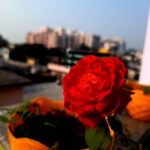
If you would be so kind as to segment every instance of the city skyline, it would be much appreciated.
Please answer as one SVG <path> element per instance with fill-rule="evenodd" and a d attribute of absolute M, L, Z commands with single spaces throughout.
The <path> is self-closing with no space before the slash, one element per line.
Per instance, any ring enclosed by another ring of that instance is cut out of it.
<path fill-rule="evenodd" d="M 48 48 L 55 48 L 72 49 L 77 49 L 83 47 L 83 46 L 89 48 L 98 50 L 100 48 L 101 38 L 99 35 L 97 35 L 89 33 L 85 33 L 75 30 L 71 30 L 60 27 L 56 28 L 51 28 L 47 26 L 43 27 L 42 27 L 36 32 L 32 32 L 32 31 L 27 33 L 26 38 L 26 43 L 31 44 L 41 44 Z"/>
<path fill-rule="evenodd" d="M 44 1 L 37 1 L 21 0 L 23 1 L 15 0 L 11 1 L 7 0 L 1 0 L 0 5 L 0 11 L 1 15 L 0 22 L 0 34 L 11 42 L 25 42 L 25 36 L 27 32 L 34 31 L 36 32 L 41 26 L 48 26 L 54 28 L 61 26 L 64 28 L 68 28 L 77 30 L 98 35 L 103 38 L 107 37 L 108 38 L 119 37 L 125 40 L 127 44 L 127 48 L 132 48 L 143 49 L 144 41 L 147 23 L 148 9 L 148 1 L 144 1 L 138 0 L 134 1 L 126 0 L 128 1 L 112 0 L 113 1 L 104 0 L 98 1 L 100 0 L 89 1 L 91 0 L 81 1 L 77 0 L 77 1 L 62 0 L 50 1 L 46 0 Z"/>

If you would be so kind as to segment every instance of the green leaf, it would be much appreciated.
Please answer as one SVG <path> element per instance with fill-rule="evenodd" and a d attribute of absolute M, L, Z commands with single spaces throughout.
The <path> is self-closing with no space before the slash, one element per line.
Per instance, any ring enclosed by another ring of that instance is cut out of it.
<path fill-rule="evenodd" d="M 0 107 L 0 111 L 8 111 L 10 109 L 6 107 L 2 107 L 1 109 Z"/>
<path fill-rule="evenodd" d="M 0 114 L 0 121 L 4 123 L 10 122 L 9 121 L 9 119 L 5 116 L 1 116 Z"/>
<path fill-rule="evenodd" d="M 4 150 L 4 148 L 0 143 L 0 150 Z"/>
<path fill-rule="evenodd" d="M 109 134 L 106 134 L 106 135 L 101 146 L 101 150 L 106 150 L 107 149 L 109 144 L 110 144 L 111 140 L 111 138 Z"/>
<path fill-rule="evenodd" d="M 150 86 L 143 86 L 142 88 L 144 92 L 144 94 L 150 94 Z"/>
<path fill-rule="evenodd" d="M 54 144 L 49 150 L 59 150 L 59 145 L 56 141 Z"/>
<path fill-rule="evenodd" d="M 110 133 L 109 135 L 109 130 L 106 123 L 104 124 L 103 122 L 101 125 L 93 129 L 91 128 L 86 128 L 85 137 L 86 142 L 90 149 L 91 150 L 106 150 L 111 140 Z"/>
<path fill-rule="evenodd" d="M 55 128 L 56 127 L 55 124 L 49 123 L 51 122 L 44 122 L 45 127 L 46 126 L 49 126 Z"/>

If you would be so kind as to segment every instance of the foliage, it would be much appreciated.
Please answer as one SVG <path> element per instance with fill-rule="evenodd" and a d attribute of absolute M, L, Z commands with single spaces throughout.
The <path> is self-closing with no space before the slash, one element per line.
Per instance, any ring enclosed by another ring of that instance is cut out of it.
<path fill-rule="evenodd" d="M 9 42 L 0 35 L 0 48 L 3 47 L 7 47 Z"/>
<path fill-rule="evenodd" d="M 144 92 L 144 94 L 150 94 L 150 86 L 143 86 L 142 88 Z"/>
<path fill-rule="evenodd" d="M 0 108 L 0 110 L 2 113 L 0 116 L 0 122 L 5 123 L 14 122 L 15 121 L 12 117 L 13 114 L 17 112 L 22 111 L 22 116 L 28 111 L 28 107 L 30 103 L 30 101 L 25 101 L 19 105 L 14 106 L 10 107 L 4 107 Z"/>
<path fill-rule="evenodd" d="M 89 146 L 90 150 L 106 150 L 111 141 L 111 137 L 109 133 L 109 128 L 108 130 L 107 124 L 105 120 L 103 120 L 99 126 L 93 129 L 87 127 L 86 130 L 85 136 L 86 142 Z"/>

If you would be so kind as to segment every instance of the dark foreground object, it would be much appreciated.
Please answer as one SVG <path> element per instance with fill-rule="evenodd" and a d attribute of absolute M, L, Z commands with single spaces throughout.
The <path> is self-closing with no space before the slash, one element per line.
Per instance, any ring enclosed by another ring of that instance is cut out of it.
<path fill-rule="evenodd" d="M 25 117 L 24 124 L 16 127 L 14 131 L 14 136 L 17 137 L 27 137 L 38 141 L 46 145 L 51 149 L 56 150 L 78 150 L 86 147 L 84 135 L 85 129 L 84 125 L 82 124 L 77 120 L 74 117 L 68 116 L 64 113 L 59 111 L 54 111 L 56 112 L 52 112 L 44 116 L 40 115 L 31 114 L 30 115 L 28 111 L 25 115 L 30 117 Z"/>

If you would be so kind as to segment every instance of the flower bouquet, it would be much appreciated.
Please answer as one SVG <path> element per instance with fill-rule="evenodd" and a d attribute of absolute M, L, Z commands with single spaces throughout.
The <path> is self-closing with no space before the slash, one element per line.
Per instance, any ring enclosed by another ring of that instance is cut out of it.
<path fill-rule="evenodd" d="M 9 121 L 8 126 L 8 134 L 11 150 L 27 150 L 31 149 L 38 150 L 79 150 L 83 149 L 98 150 L 110 150 L 115 149 L 116 142 L 117 137 L 120 136 L 129 144 L 131 150 L 137 149 L 137 144 L 127 137 L 127 133 L 125 129 L 122 125 L 117 116 L 125 109 L 127 104 L 131 101 L 130 95 L 133 94 L 126 82 L 125 77 L 127 71 L 124 65 L 117 57 L 101 58 L 95 56 L 89 55 L 78 61 L 76 65 L 72 67 L 69 73 L 64 78 L 63 83 L 64 101 L 58 102 L 49 100 L 45 98 L 37 98 L 28 103 L 10 111 L 9 117 L 5 118 L 1 117 L 4 121 Z"/>

